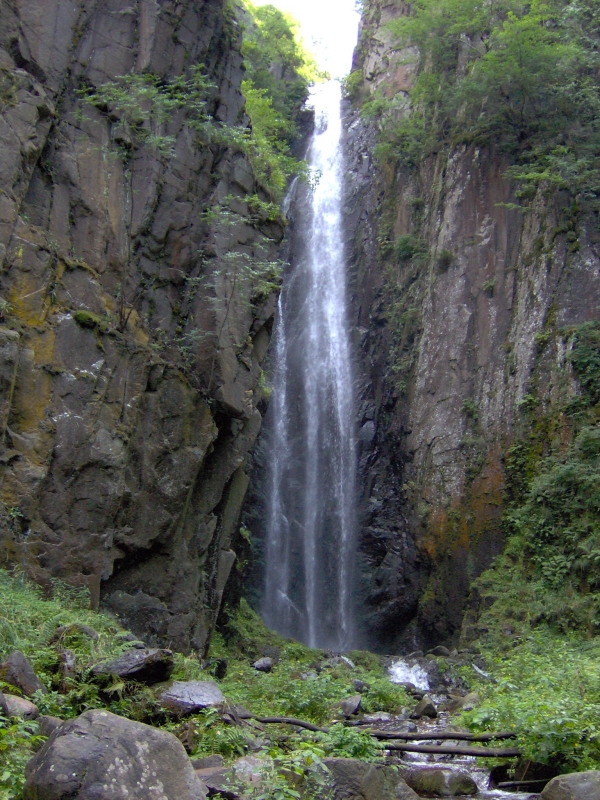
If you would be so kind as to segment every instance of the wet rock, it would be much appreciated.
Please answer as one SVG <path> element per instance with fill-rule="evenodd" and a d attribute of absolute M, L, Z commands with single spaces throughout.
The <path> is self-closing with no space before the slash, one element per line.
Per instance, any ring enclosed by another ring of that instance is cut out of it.
<path fill-rule="evenodd" d="M 116 675 L 125 680 L 132 680 L 150 685 L 168 680 L 173 670 L 174 665 L 173 654 L 170 650 L 162 649 L 148 649 L 140 650 L 136 649 L 125 653 L 117 658 L 110 661 L 97 664 L 91 671 L 94 676 L 105 676 Z"/>
<path fill-rule="evenodd" d="M 419 800 L 418 796 L 392 768 L 380 765 L 370 764 L 355 759 L 337 758 L 327 758 L 323 762 L 330 772 L 333 785 L 335 800 Z"/>
<path fill-rule="evenodd" d="M 413 652 L 406 656 L 407 659 L 416 659 L 421 658 L 424 656 L 424 652 L 422 650 L 418 650 Z"/>
<path fill-rule="evenodd" d="M 353 680 L 353 686 L 357 692 L 364 693 L 362 692 L 368 691 L 369 687 L 369 685 L 363 681 L 358 679 L 354 679 L 356 680 Z"/>
<path fill-rule="evenodd" d="M 272 671 L 273 665 L 273 660 L 269 657 L 262 657 L 252 664 L 254 669 L 261 672 L 268 673 Z"/>
<path fill-rule="evenodd" d="M 444 646 L 440 645 L 435 647 L 428 652 L 428 655 L 432 655 L 438 657 L 450 657 L 450 650 Z"/>
<path fill-rule="evenodd" d="M 406 681 L 407 682 L 402 682 L 398 683 L 398 685 L 404 688 L 408 693 L 413 694 L 416 692 L 418 692 L 417 688 L 413 683 Z"/>
<path fill-rule="evenodd" d="M 541 795 L 542 800 L 600 800 L 600 771 L 592 770 L 588 771 L 557 776 L 550 781 L 543 790 Z"/>
<path fill-rule="evenodd" d="M 424 695 L 410 715 L 411 719 L 419 719 L 423 717 L 436 718 L 437 716 L 437 709 L 432 699 L 428 695 Z"/>
<path fill-rule="evenodd" d="M 462 795 L 475 795 L 478 790 L 475 782 L 468 773 L 462 771 L 439 767 L 423 767 L 402 771 L 402 776 L 408 785 L 418 793 L 447 797 Z"/>
<path fill-rule="evenodd" d="M 32 696 L 37 691 L 47 693 L 46 689 L 35 673 L 30 663 L 21 651 L 13 651 L 0 665 L 0 679 L 6 683 L 20 690 L 28 696 Z"/>
<path fill-rule="evenodd" d="M 205 800 L 206 792 L 197 777 L 181 743 L 170 733 L 99 710 L 92 710 L 62 724 L 27 765 L 23 800 L 64 800 L 75 797 L 79 800 L 123 800 L 162 800 L 166 797 L 178 800 Z"/>
<path fill-rule="evenodd" d="M 338 704 L 343 716 L 347 718 L 355 714 L 359 711 L 362 699 L 362 695 L 358 694 L 344 699 L 340 702 Z"/>
<path fill-rule="evenodd" d="M 209 707 L 219 706 L 224 703 L 225 699 L 220 689 L 215 683 L 207 681 L 174 681 L 171 685 L 159 692 L 158 699 L 163 708 L 178 716 L 188 715 Z"/>
<path fill-rule="evenodd" d="M 8 694 L 4 695 L 8 711 L 8 717 L 19 717 L 26 720 L 31 720 L 36 719 L 39 715 L 39 711 L 37 706 L 27 699 Z"/>

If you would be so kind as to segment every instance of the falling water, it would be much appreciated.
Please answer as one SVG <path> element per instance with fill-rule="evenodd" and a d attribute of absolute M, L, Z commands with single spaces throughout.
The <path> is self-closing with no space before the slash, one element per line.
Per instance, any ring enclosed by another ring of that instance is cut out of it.
<path fill-rule="evenodd" d="M 314 90 L 315 128 L 308 156 L 309 164 L 319 178 L 315 190 L 301 189 L 296 201 L 293 268 L 280 298 L 276 338 L 276 366 L 271 409 L 270 476 L 265 589 L 263 612 L 266 623 L 283 634 L 293 636 L 313 646 L 342 650 L 350 645 L 353 634 L 351 594 L 353 579 L 355 516 L 355 449 L 353 380 L 346 306 L 346 280 L 341 218 L 342 181 L 344 168 L 341 147 L 341 97 L 339 81 L 329 81 Z"/>

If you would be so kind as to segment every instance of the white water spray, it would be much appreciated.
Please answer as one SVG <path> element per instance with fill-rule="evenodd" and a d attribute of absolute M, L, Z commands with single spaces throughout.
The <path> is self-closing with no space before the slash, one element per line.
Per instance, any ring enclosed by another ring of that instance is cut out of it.
<path fill-rule="evenodd" d="M 311 646 L 341 650 L 350 646 L 353 635 L 351 595 L 355 554 L 355 419 L 353 379 L 346 302 L 346 276 L 342 232 L 342 185 L 344 168 L 341 147 L 341 93 L 338 81 L 330 81 L 314 89 L 315 129 L 307 160 L 320 178 L 314 192 L 304 188 L 296 202 L 295 265 L 280 297 L 276 335 L 276 368 L 271 414 L 270 480 L 266 562 L 266 579 L 263 613 L 266 623 L 285 635 L 296 636 Z"/>

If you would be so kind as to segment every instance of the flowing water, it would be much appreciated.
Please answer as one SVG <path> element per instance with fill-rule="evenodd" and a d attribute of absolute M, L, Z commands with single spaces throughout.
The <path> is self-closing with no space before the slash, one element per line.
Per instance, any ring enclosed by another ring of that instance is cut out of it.
<path fill-rule="evenodd" d="M 352 644 L 353 628 L 351 599 L 355 550 L 355 419 L 353 376 L 346 304 L 346 274 L 342 230 L 342 184 L 344 169 L 341 142 L 341 92 L 338 80 L 316 86 L 312 99 L 315 112 L 315 128 L 307 159 L 318 180 L 315 188 L 300 187 L 295 203 L 293 267 L 280 297 L 276 332 L 275 375 L 270 413 L 270 475 L 265 590 L 262 615 L 268 625 L 284 635 L 293 636 L 312 646 L 343 650 Z"/>

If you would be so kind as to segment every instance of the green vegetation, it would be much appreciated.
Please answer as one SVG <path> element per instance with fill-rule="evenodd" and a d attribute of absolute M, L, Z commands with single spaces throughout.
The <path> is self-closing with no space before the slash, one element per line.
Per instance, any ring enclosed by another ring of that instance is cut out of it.
<path fill-rule="evenodd" d="M 358 678 L 369 685 L 362 698 L 365 711 L 396 711 L 411 703 L 403 689 L 389 682 L 376 656 L 361 652 L 348 654 L 356 664 L 355 670 L 343 663 L 323 664 L 327 654 L 282 638 L 268 630 L 244 601 L 220 634 L 216 634 L 209 661 L 203 665 L 195 655 L 176 655 L 174 680 L 213 679 L 210 666 L 225 658 L 228 665 L 227 674 L 219 682 L 228 702 L 243 705 L 258 715 L 298 716 L 316 723 L 332 725 L 328 733 L 280 732 L 277 726 L 268 726 L 262 737 L 262 752 L 274 759 L 265 780 L 272 797 L 290 798 L 299 796 L 286 777 L 293 773 L 302 782 L 306 797 L 325 797 L 323 759 L 328 754 L 374 760 L 381 759 L 381 746 L 363 731 L 340 724 L 338 701 L 356 692 L 352 682 Z M 114 713 L 168 729 L 177 735 L 192 756 L 220 753 L 231 760 L 257 748 L 256 729 L 227 724 L 217 710 L 210 709 L 180 721 L 170 717 L 158 706 L 151 688 L 114 677 L 102 683 L 92 678 L 90 668 L 97 662 L 120 655 L 137 642 L 109 615 L 90 611 L 88 592 L 75 590 L 56 581 L 52 600 L 20 575 L 0 570 L 0 659 L 15 648 L 24 651 L 49 693 L 33 697 L 41 712 L 69 719 L 91 708 L 105 708 Z M 0 800 L 19 798 L 24 778 L 24 766 L 42 740 L 36 723 L 0 718 Z M 278 648 L 279 655 L 271 675 L 253 670 L 251 663 L 268 647 Z M 77 670 L 75 678 L 64 678 L 59 671 L 59 650 L 69 648 L 76 656 Z M 19 695 L 19 691 L 0 682 L 0 690 Z M 63 631 L 57 640 L 56 631 L 60 626 Z"/>
<path fill-rule="evenodd" d="M 557 765 L 564 771 L 595 768 L 600 766 L 600 729 L 597 723 L 600 706 L 600 588 L 598 568 L 600 558 L 600 323 L 589 323 L 557 333 L 566 340 L 568 357 L 579 383 L 580 393 L 565 400 L 559 407 L 545 407 L 536 400 L 535 388 L 522 401 L 523 426 L 506 454 L 507 506 L 503 520 L 509 538 L 503 555 L 474 584 L 483 602 L 478 619 L 479 644 L 494 681 L 483 681 L 475 673 L 466 677 L 477 682 L 484 701 L 477 709 L 464 715 L 464 721 L 476 729 L 497 728 L 517 730 L 525 756 Z M 539 356 L 553 337 L 545 334 L 538 339 Z"/>
<path fill-rule="evenodd" d="M 412 14 L 390 24 L 401 45 L 416 45 L 421 53 L 417 79 L 410 93 L 411 112 L 398 123 L 388 114 L 379 150 L 381 155 L 393 157 L 408 166 L 416 166 L 423 157 L 462 142 L 493 145 L 513 160 L 509 174 L 521 182 L 521 195 L 525 200 L 532 196 L 540 182 L 548 182 L 596 204 L 600 194 L 600 88 L 596 79 L 600 58 L 596 40 L 600 19 L 600 10 L 595 0 L 533 0 L 500 0 L 491 4 L 473 0 L 418 0 L 411 4 Z M 364 107 L 367 114 L 384 116 L 390 102 L 378 94 Z"/>
<path fill-rule="evenodd" d="M 293 18 L 270 5 L 256 7 L 245 1 L 242 6 L 244 26 L 243 51 L 246 68 L 246 78 L 241 85 L 246 101 L 246 110 L 250 118 L 252 131 L 247 150 L 257 178 L 273 200 L 280 201 L 291 177 L 298 174 L 306 174 L 306 166 L 292 155 L 292 149 L 299 139 L 299 122 L 302 108 L 308 96 L 309 85 L 319 77 L 315 62 L 300 42 L 297 24 Z"/>

